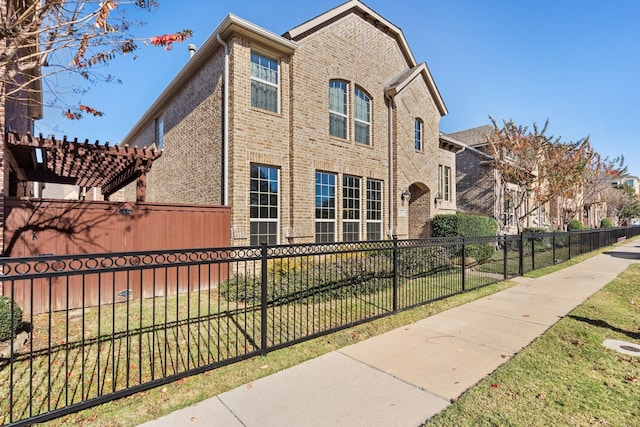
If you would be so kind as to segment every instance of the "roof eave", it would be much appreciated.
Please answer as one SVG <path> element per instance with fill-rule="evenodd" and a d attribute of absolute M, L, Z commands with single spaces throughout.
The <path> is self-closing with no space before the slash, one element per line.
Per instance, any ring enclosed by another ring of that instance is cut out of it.
<path fill-rule="evenodd" d="M 440 148 L 453 153 L 457 154 L 469 148 L 463 143 L 446 136 L 446 135 L 441 134 L 439 138 L 439 144 Z"/>
<path fill-rule="evenodd" d="M 228 14 L 224 19 L 189 60 L 133 127 L 122 140 L 120 144 L 128 144 L 152 120 L 159 116 L 167 104 L 203 65 L 221 45 L 217 39 L 218 34 L 224 39 L 235 33 L 258 41 L 266 47 L 285 54 L 292 54 L 298 46 L 295 42 L 280 36 L 232 14 Z"/>

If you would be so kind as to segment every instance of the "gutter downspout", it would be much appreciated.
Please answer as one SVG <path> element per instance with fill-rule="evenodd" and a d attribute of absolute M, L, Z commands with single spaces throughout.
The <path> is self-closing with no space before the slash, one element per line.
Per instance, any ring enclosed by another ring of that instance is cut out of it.
<path fill-rule="evenodd" d="M 389 185 L 388 192 L 389 196 L 388 211 L 389 220 L 388 231 L 388 237 L 392 238 L 396 235 L 394 212 L 395 192 L 394 185 L 393 162 L 393 106 L 394 100 L 392 96 L 386 93 L 386 97 L 388 101 L 388 175 Z"/>
<path fill-rule="evenodd" d="M 229 206 L 229 201 L 228 193 L 229 187 L 229 130 L 229 114 L 228 110 L 229 102 L 229 96 L 228 92 L 229 82 L 229 45 L 222 38 L 219 34 L 216 34 L 217 41 L 224 47 L 225 53 L 224 75 L 223 92 L 224 90 L 223 113 L 223 183 L 222 193 L 223 192 L 222 202 L 224 206 Z"/>

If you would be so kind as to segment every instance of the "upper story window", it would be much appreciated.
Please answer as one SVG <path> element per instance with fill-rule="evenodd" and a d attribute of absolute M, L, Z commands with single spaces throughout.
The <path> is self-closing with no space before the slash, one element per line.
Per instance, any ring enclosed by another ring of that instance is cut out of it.
<path fill-rule="evenodd" d="M 371 101 L 367 94 L 364 93 L 361 89 L 356 87 L 354 92 L 355 106 L 354 119 L 355 133 L 354 137 L 355 141 L 363 144 L 370 145 L 371 141 Z"/>
<path fill-rule="evenodd" d="M 414 124 L 414 147 L 416 151 L 421 151 L 423 147 L 423 121 L 420 119 L 415 119 Z"/>
<path fill-rule="evenodd" d="M 160 150 L 163 149 L 164 133 L 164 124 L 163 119 L 159 117 L 155 119 L 155 141 L 156 149 Z"/>
<path fill-rule="evenodd" d="M 262 109 L 274 112 L 278 112 L 279 102 L 279 67 L 278 62 L 255 52 L 251 52 L 251 106 Z"/>
<path fill-rule="evenodd" d="M 336 80 L 331 80 L 329 83 L 329 101 L 330 135 L 340 138 L 347 139 L 348 135 L 347 128 L 348 130 L 348 118 L 347 107 L 348 103 L 347 94 L 347 82 Z"/>

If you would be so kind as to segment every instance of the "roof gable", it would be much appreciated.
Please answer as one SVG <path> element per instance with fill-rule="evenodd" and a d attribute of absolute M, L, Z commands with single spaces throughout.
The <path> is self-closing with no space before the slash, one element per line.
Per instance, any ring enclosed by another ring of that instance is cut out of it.
<path fill-rule="evenodd" d="M 356 13 L 372 24 L 387 33 L 391 34 L 396 38 L 407 61 L 411 67 L 418 65 L 400 28 L 394 25 L 358 0 L 351 0 L 318 16 L 288 31 L 282 36 L 296 41 L 303 38 L 307 35 L 351 13 Z"/>
<path fill-rule="evenodd" d="M 282 36 L 296 42 L 326 26 L 352 13 L 357 14 L 372 25 L 395 38 L 408 65 L 407 69 L 402 72 L 387 85 L 386 91 L 388 95 L 393 96 L 400 91 L 417 76 L 421 75 L 433 97 L 439 112 L 443 116 L 447 114 L 447 109 L 426 63 L 417 63 L 401 29 L 393 24 L 358 0 L 351 0 L 320 15 L 292 29 Z"/>
<path fill-rule="evenodd" d="M 388 96 L 393 97 L 404 89 L 415 78 L 420 75 L 425 82 L 442 117 L 448 113 L 448 112 L 431 74 L 425 62 L 407 69 L 402 72 L 386 85 L 385 92 Z"/>

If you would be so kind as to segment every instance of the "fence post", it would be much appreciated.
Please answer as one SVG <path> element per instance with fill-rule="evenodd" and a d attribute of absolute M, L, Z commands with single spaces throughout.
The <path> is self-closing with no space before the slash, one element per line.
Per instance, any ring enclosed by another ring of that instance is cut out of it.
<path fill-rule="evenodd" d="M 398 242 L 397 236 L 394 235 L 393 238 L 393 297 L 392 308 L 393 312 L 397 312 L 398 300 Z"/>
<path fill-rule="evenodd" d="M 462 291 L 466 291 L 466 252 L 465 237 L 463 237 L 462 240 L 462 287 Z"/>
<path fill-rule="evenodd" d="M 552 265 L 555 265 L 556 263 L 556 234 L 554 231 L 552 234 Z"/>
<path fill-rule="evenodd" d="M 268 247 L 267 242 L 262 242 L 261 245 L 261 354 L 266 357 L 267 353 L 267 347 L 268 343 L 267 336 L 267 313 L 268 315 L 267 308 L 268 299 L 267 286 L 268 277 L 267 266 L 267 259 Z"/>
<path fill-rule="evenodd" d="M 524 249 L 523 232 L 521 232 L 519 238 L 519 276 L 523 276 L 524 274 Z"/>
<path fill-rule="evenodd" d="M 508 244 L 507 235 L 503 235 L 505 236 L 502 236 L 503 242 L 503 262 L 504 280 L 508 280 Z"/>

